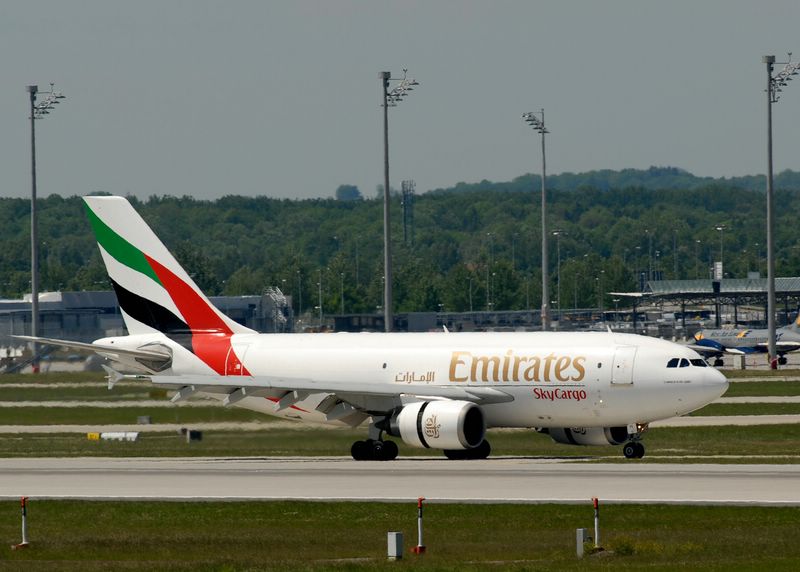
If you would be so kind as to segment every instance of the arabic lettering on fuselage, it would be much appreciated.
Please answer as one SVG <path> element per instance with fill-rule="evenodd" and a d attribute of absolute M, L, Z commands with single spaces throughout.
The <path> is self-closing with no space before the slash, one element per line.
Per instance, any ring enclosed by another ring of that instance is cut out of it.
<path fill-rule="evenodd" d="M 397 373 L 394 379 L 395 383 L 433 383 L 435 380 L 435 371 L 429 371 L 419 375 L 412 371 L 405 371 Z"/>

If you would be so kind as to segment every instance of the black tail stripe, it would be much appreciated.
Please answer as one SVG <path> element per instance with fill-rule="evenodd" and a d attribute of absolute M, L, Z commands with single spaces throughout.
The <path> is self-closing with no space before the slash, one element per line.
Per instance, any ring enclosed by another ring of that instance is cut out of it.
<path fill-rule="evenodd" d="M 188 350 L 193 352 L 192 345 L 192 335 L 188 325 L 168 309 L 126 289 L 116 282 L 111 280 L 115 292 L 121 309 L 132 318 L 163 333 Z"/>

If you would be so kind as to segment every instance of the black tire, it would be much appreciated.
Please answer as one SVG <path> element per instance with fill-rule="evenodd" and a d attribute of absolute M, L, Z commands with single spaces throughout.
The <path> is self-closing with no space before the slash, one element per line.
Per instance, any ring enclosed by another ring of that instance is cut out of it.
<path fill-rule="evenodd" d="M 385 460 L 384 456 L 385 454 L 385 443 L 380 440 L 367 441 L 367 442 L 370 453 L 370 458 L 373 460 Z"/>
<path fill-rule="evenodd" d="M 443 450 L 444 455 L 450 460 L 462 460 L 467 459 L 467 450 Z"/>
<path fill-rule="evenodd" d="M 787 363 L 787 359 L 785 356 L 781 356 L 778 360 L 779 365 L 786 365 Z"/>
<path fill-rule="evenodd" d="M 645 453 L 645 448 L 643 444 L 639 442 L 635 442 L 634 445 L 636 449 L 636 454 L 635 458 L 640 459 L 644 457 Z"/>
<path fill-rule="evenodd" d="M 472 449 L 467 450 L 468 458 L 473 459 L 486 459 L 490 455 L 491 451 L 491 446 L 487 440 L 483 440 L 478 446 Z"/>
<path fill-rule="evenodd" d="M 628 442 L 623 447 L 623 455 L 628 459 L 632 459 L 637 458 L 637 447 L 635 442 Z"/>
<path fill-rule="evenodd" d="M 398 445 L 393 441 L 384 441 L 383 456 L 383 460 L 393 460 L 397 458 L 399 451 Z"/>
<path fill-rule="evenodd" d="M 366 441 L 357 441 L 352 444 L 351 449 L 351 454 L 354 460 L 359 461 L 369 460 L 371 457 L 371 449 Z"/>

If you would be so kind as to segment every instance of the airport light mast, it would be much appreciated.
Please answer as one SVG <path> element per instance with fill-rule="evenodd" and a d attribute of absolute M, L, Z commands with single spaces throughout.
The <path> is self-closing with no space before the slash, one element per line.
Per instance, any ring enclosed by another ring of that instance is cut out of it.
<path fill-rule="evenodd" d="M 767 65 L 767 188 L 767 275 L 768 289 L 767 302 L 768 354 L 771 368 L 777 368 L 775 308 L 775 278 L 774 233 L 773 180 L 772 131 L 772 104 L 778 101 L 782 90 L 798 73 L 800 62 L 791 63 L 791 51 L 786 62 L 777 62 L 785 66 L 781 71 L 773 75 L 773 67 L 776 63 L 774 55 L 763 56 L 761 61 Z"/>
<path fill-rule="evenodd" d="M 38 337 L 39 313 L 39 305 L 38 242 L 37 190 L 36 167 L 35 138 L 35 121 L 41 119 L 50 114 L 65 97 L 62 92 L 54 90 L 54 83 L 50 82 L 50 91 L 39 92 L 37 85 L 27 85 L 30 101 L 31 155 L 31 180 L 32 184 L 31 191 L 31 336 Z M 32 366 L 34 373 L 38 373 L 38 366 L 37 345 L 34 341 L 32 345 Z M 44 95 L 43 99 L 37 104 L 37 94 Z"/>
<path fill-rule="evenodd" d="M 544 115 L 544 108 L 537 112 L 525 112 L 522 117 L 534 130 L 541 134 L 542 162 L 541 187 L 541 217 L 542 237 L 541 241 L 542 259 L 542 293 L 541 310 L 542 330 L 545 331 L 549 330 L 550 310 L 548 279 L 548 242 L 546 226 L 546 167 L 545 144 L 545 134 L 550 132 L 545 128 Z"/>
<path fill-rule="evenodd" d="M 403 78 L 391 78 L 391 72 L 383 71 L 378 75 L 381 81 L 384 133 L 383 131 L 384 154 L 384 311 L 385 331 L 390 333 L 393 329 L 391 242 L 390 217 L 389 151 L 388 142 L 388 107 L 395 107 L 419 84 L 416 80 L 407 77 L 407 69 L 403 69 Z M 390 84 L 393 80 L 399 82 L 389 91 Z"/>

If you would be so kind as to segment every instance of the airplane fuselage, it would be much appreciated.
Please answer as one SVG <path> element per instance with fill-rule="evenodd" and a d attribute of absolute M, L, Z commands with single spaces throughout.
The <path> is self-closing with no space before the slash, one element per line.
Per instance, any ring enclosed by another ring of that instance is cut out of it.
<path fill-rule="evenodd" d="M 234 334 L 230 341 L 234 364 L 239 364 L 248 375 L 218 375 L 220 387 L 242 388 L 251 384 L 262 388 L 238 400 L 236 405 L 278 416 L 323 422 L 329 419 L 317 409 L 328 394 L 302 385 L 302 380 L 324 381 L 326 386 L 364 393 L 359 403 L 365 411 L 383 411 L 444 392 L 497 392 L 498 400 L 482 405 L 488 427 L 603 427 L 645 423 L 688 413 L 719 397 L 728 387 L 724 376 L 712 368 L 696 365 L 703 360 L 693 351 L 670 342 L 636 335 L 609 333 L 533 333 L 257 334 Z M 176 387 L 189 384 L 192 377 L 214 375 L 187 350 L 159 333 L 152 337 L 173 350 L 173 368 L 154 378 L 153 383 Z M 293 387 L 304 387 L 303 394 L 288 407 L 276 411 L 276 401 L 287 393 L 280 386 Z M 116 344 L 143 344 L 142 336 L 114 338 Z M 673 358 L 685 358 L 688 367 L 666 367 Z M 224 393 L 209 394 L 222 399 Z"/>

